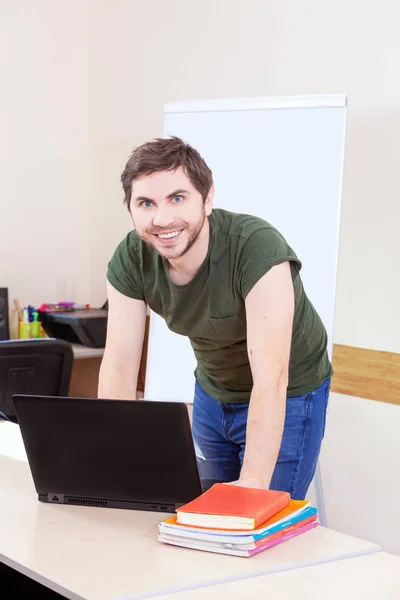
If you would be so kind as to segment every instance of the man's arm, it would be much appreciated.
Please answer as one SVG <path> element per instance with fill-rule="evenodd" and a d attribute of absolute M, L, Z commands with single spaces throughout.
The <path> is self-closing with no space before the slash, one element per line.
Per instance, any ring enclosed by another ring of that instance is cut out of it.
<path fill-rule="evenodd" d="M 146 319 L 146 305 L 144 301 L 130 298 L 117 291 L 108 281 L 107 283 L 108 309 L 108 319 L 106 345 L 99 376 L 98 397 L 113 399 L 136 399 L 137 383 L 142 351 Z"/>
<path fill-rule="evenodd" d="M 288 372 L 294 309 L 294 294 L 289 262 L 285 262 L 270 269 L 254 286 L 248 294 L 245 301 L 247 318 L 247 344 L 249 359 L 253 377 L 253 386 L 249 407 L 246 434 L 246 446 L 240 478 L 237 484 L 246 486 L 268 488 L 272 477 L 279 451 L 283 432 L 285 414 L 288 379 Z"/>

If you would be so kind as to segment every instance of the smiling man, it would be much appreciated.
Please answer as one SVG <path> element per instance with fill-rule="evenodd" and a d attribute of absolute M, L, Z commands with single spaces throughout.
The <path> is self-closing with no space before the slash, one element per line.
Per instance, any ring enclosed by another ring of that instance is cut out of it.
<path fill-rule="evenodd" d="M 176 137 L 146 143 L 133 151 L 121 176 L 126 203 L 135 227 L 118 246 L 108 266 L 107 285 L 109 308 L 107 339 L 99 379 L 99 397 L 135 399 L 147 306 L 163 317 L 171 330 L 189 338 L 197 360 L 193 413 L 193 433 L 202 485 L 205 490 L 216 482 L 230 482 L 239 485 L 288 491 L 294 499 L 304 499 L 314 474 L 324 433 L 332 367 L 327 354 L 327 333 L 317 313 L 304 291 L 300 275 L 301 262 L 284 238 L 271 224 L 254 216 L 212 208 L 214 190 L 212 172 L 196 150 Z"/>

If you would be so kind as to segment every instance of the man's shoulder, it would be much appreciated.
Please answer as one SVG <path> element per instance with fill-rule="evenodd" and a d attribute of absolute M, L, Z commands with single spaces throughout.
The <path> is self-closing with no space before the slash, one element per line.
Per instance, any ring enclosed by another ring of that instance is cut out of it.
<path fill-rule="evenodd" d="M 113 254 L 108 264 L 107 275 L 108 281 L 119 291 L 126 296 L 142 300 L 146 300 L 145 281 L 144 273 L 152 273 L 153 260 L 151 256 L 149 263 L 147 247 L 142 241 L 135 230 L 132 230 L 120 241 Z"/>
<path fill-rule="evenodd" d="M 142 261 L 143 256 L 143 252 L 146 251 L 146 245 L 144 245 L 141 239 L 135 230 L 131 230 L 120 242 L 117 247 L 115 253 L 122 258 L 128 259 L 137 263 Z"/>
<path fill-rule="evenodd" d="M 260 217 L 244 213 L 237 213 L 221 209 L 213 209 L 211 214 L 212 222 L 212 227 L 222 235 L 226 235 L 228 239 L 241 238 L 244 240 L 248 240 L 252 235 L 258 232 L 264 232 L 266 236 L 269 233 L 279 233 L 273 225 Z"/>
<path fill-rule="evenodd" d="M 218 261 L 230 248 L 231 255 L 238 258 L 249 257 L 253 259 L 257 256 L 269 257 L 274 260 L 278 257 L 284 257 L 291 258 L 301 264 L 295 252 L 289 244 L 284 235 L 270 223 L 263 219 L 250 214 L 229 212 L 222 209 L 215 209 L 212 211 L 213 219 L 211 225 L 214 237 L 214 245 L 213 252 Z"/>

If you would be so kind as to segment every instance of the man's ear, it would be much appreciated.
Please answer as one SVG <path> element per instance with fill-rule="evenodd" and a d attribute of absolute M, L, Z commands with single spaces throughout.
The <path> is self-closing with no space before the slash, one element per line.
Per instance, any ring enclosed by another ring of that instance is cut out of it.
<path fill-rule="evenodd" d="M 206 216 L 207 216 L 211 215 L 214 196 L 214 185 L 212 185 L 207 196 L 206 200 L 204 204 L 205 212 Z"/>

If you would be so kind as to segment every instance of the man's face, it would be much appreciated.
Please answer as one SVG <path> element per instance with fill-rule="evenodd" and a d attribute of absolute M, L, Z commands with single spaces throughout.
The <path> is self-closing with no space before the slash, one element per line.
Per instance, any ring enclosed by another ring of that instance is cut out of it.
<path fill-rule="evenodd" d="M 183 256 L 195 243 L 203 227 L 206 217 L 211 213 L 212 191 L 204 204 L 201 195 L 192 184 L 181 167 L 174 171 L 164 171 L 142 176 L 133 182 L 131 205 L 130 209 L 135 228 L 141 239 L 153 248 L 166 259 L 177 259 Z"/>

